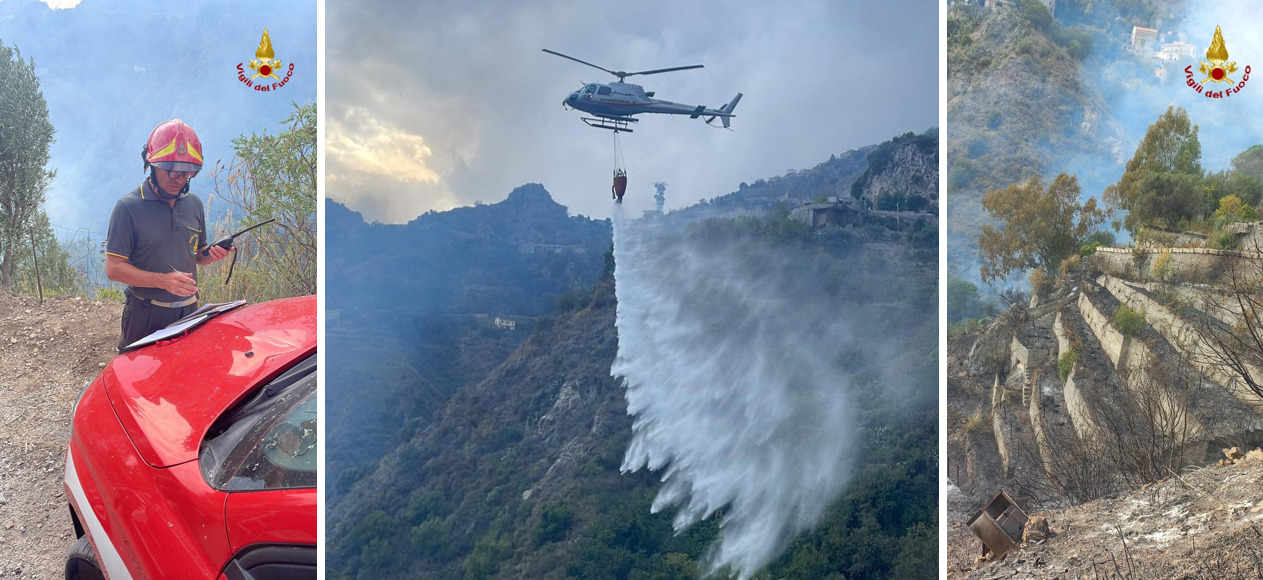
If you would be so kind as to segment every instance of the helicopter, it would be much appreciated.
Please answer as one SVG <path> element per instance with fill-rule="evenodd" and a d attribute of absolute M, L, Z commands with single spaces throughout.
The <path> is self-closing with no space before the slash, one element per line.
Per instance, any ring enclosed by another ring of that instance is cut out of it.
<path fill-rule="evenodd" d="M 717 118 L 724 128 L 729 128 L 734 109 L 743 96 L 740 92 L 728 103 L 717 109 L 709 108 L 703 105 L 693 106 L 654 98 L 654 91 L 644 91 L 643 86 L 623 82 L 626 77 L 702 68 L 704 65 L 691 65 L 633 72 L 615 71 L 545 48 L 544 52 L 587 65 L 618 77 L 618 81 L 603 84 L 589 83 L 569 95 L 563 102 L 563 107 L 576 109 L 594 116 L 581 118 L 588 126 L 612 130 L 616 132 L 632 132 L 631 124 L 640 121 L 632 116 L 643 113 L 687 115 L 691 118 L 705 117 L 706 124 L 713 126 Z"/>

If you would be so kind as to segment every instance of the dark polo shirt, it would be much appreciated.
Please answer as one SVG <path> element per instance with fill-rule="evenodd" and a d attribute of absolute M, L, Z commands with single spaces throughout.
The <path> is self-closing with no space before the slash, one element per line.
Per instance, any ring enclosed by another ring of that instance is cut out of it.
<path fill-rule="evenodd" d="M 146 272 L 169 273 L 173 268 L 192 275 L 196 282 L 197 276 L 196 258 L 198 249 L 205 245 L 205 221 L 203 204 L 196 195 L 186 193 L 179 196 L 174 206 L 155 194 L 147 179 L 142 185 L 118 200 L 111 215 L 107 237 L 106 253 L 126 259 L 133 266 Z M 186 299 L 159 288 L 129 287 L 132 294 L 139 297 L 166 302 L 174 302 Z"/>

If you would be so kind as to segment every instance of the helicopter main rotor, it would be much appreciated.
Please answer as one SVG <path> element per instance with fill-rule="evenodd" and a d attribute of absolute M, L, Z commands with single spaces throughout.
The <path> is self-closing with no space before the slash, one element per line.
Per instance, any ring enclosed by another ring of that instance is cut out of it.
<path fill-rule="evenodd" d="M 704 68 L 704 65 L 691 65 L 633 72 L 617 71 L 613 71 L 597 65 L 545 48 L 542 51 L 592 67 L 618 77 L 620 84 L 626 77 L 638 75 L 645 75 L 700 68 Z"/>

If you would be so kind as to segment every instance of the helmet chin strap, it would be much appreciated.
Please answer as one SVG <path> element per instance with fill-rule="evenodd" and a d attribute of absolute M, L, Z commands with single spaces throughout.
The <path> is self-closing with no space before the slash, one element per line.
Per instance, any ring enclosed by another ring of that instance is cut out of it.
<path fill-rule="evenodd" d="M 156 172 L 157 167 L 151 166 L 150 169 L 150 179 L 154 190 L 161 200 L 171 200 L 176 199 L 181 195 L 188 192 L 191 178 L 187 180 L 181 190 L 175 195 L 167 194 L 158 183 Z"/>

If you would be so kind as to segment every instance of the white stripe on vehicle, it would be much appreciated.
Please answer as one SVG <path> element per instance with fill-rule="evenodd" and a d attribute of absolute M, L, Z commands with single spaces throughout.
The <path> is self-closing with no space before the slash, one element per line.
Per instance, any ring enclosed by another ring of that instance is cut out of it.
<path fill-rule="evenodd" d="M 105 569 L 104 572 L 109 580 L 132 580 L 131 575 L 96 515 L 87 499 L 77 475 L 72 455 L 68 448 L 66 462 L 66 474 L 65 481 L 67 486 L 71 491 L 74 499 L 79 508 L 78 513 L 83 519 L 95 547 L 98 560 Z"/>

